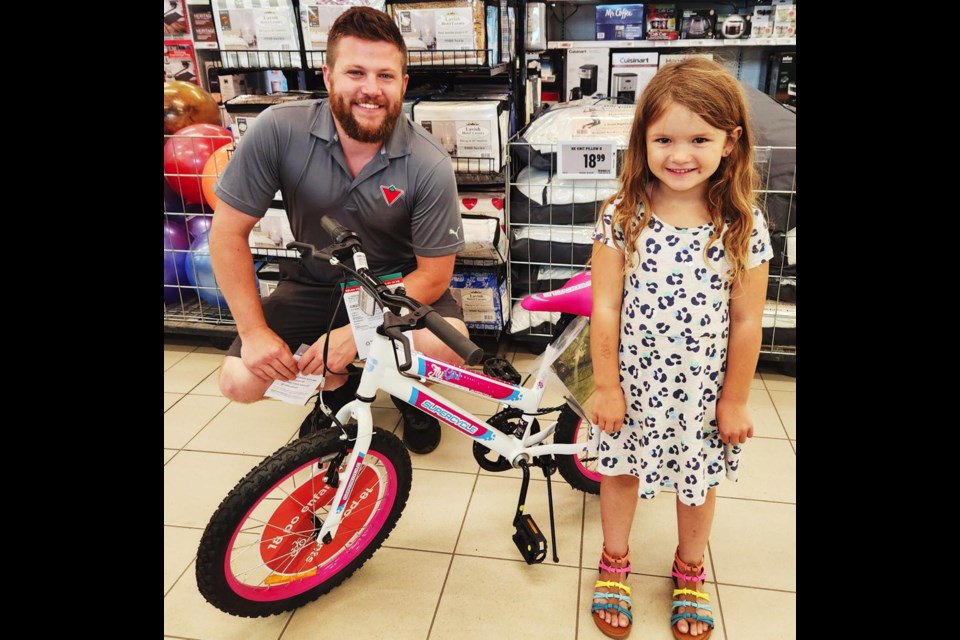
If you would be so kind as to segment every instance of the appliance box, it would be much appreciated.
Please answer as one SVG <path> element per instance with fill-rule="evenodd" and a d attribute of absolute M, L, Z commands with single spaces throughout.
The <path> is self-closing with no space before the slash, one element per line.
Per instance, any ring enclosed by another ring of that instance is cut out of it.
<path fill-rule="evenodd" d="M 615 5 L 596 5 L 596 40 L 639 40 L 644 39 L 644 4 L 619 4 Z"/>

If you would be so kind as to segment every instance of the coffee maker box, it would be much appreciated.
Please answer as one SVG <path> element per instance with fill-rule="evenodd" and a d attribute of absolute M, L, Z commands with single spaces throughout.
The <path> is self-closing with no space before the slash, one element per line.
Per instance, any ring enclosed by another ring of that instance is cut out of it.
<path fill-rule="evenodd" d="M 648 4 L 646 8 L 646 40 L 675 40 L 679 39 L 679 23 L 676 5 L 672 4 Z"/>
<path fill-rule="evenodd" d="M 682 22 L 680 39 L 714 39 L 716 34 L 717 18 L 716 10 L 712 9 L 688 9 L 682 11 Z"/>
<path fill-rule="evenodd" d="M 611 85 L 609 95 L 614 98 L 618 98 L 617 102 L 621 104 L 635 103 L 658 70 L 659 52 L 635 51 L 627 52 L 612 52 L 611 57 Z"/>
<path fill-rule="evenodd" d="M 736 13 L 718 15 L 715 39 L 742 39 L 750 37 L 752 26 L 752 15 L 741 15 Z"/>
<path fill-rule="evenodd" d="M 590 97 L 602 97 L 607 95 L 609 84 L 610 63 L 609 58 L 609 49 L 603 48 L 575 48 L 566 51 L 566 96 L 561 96 L 562 101 L 573 100 Z"/>
<path fill-rule="evenodd" d="M 616 5 L 596 5 L 596 40 L 640 40 L 644 38 L 644 4 L 620 4 Z"/>
<path fill-rule="evenodd" d="M 767 79 L 766 93 L 782 104 L 792 104 L 796 106 L 795 88 L 796 84 L 796 52 L 779 52 L 771 55 Z M 790 96 L 791 84 L 794 95 Z"/>

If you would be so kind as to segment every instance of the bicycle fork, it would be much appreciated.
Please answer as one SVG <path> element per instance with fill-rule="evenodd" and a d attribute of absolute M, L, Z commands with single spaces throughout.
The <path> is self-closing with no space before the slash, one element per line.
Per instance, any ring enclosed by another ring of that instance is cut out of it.
<path fill-rule="evenodd" d="M 340 460 L 340 456 L 331 461 L 330 466 L 325 477 L 328 484 L 332 486 L 337 486 L 337 491 L 331 503 L 333 507 L 328 514 L 317 535 L 317 539 L 324 544 L 330 544 L 336 534 L 342 519 L 354 486 L 359 475 L 363 468 L 363 462 L 371 443 L 373 432 L 372 418 L 369 411 L 352 412 L 358 423 L 357 436 L 343 472 L 339 474 L 335 465 Z M 347 447 L 348 443 L 344 441 L 342 446 Z"/>

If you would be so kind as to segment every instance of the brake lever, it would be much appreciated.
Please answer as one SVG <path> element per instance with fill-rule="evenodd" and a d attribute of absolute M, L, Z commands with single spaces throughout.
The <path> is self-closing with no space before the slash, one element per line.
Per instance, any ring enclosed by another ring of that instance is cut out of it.
<path fill-rule="evenodd" d="M 401 364 L 395 348 L 394 354 L 398 369 L 401 373 L 409 370 L 412 365 L 412 357 L 409 340 L 403 333 L 403 328 L 415 326 L 416 320 L 414 315 L 402 316 L 390 310 L 384 311 L 382 328 L 384 335 L 395 341 L 399 341 L 403 348 L 405 362 Z"/>

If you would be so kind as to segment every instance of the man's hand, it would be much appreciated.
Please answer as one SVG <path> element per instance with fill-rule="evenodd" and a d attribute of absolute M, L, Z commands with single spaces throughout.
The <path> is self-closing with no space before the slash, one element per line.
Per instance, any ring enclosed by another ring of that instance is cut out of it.
<path fill-rule="evenodd" d="M 264 381 L 281 380 L 294 380 L 297 376 L 297 365 L 288 346 L 276 333 L 265 326 L 255 331 L 242 337 L 241 358 L 245 366 L 256 376 Z"/>
<path fill-rule="evenodd" d="M 348 324 L 322 336 L 301 356 L 297 364 L 300 370 L 304 375 L 317 374 L 323 374 L 324 369 L 323 352 L 324 346 L 329 335 L 330 342 L 326 365 L 326 369 L 331 372 L 346 372 L 346 366 L 355 360 L 357 351 L 352 331 Z M 327 373 L 323 390 L 334 390 L 346 382 L 347 376 Z"/>

